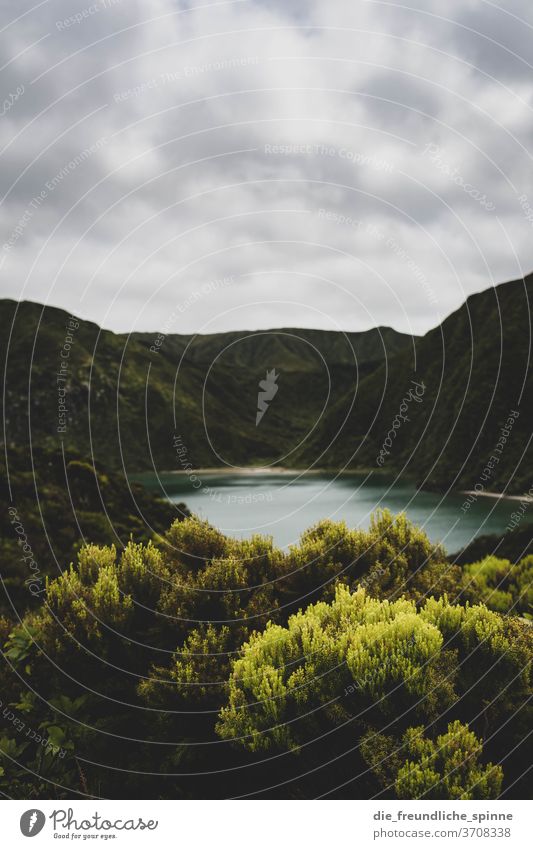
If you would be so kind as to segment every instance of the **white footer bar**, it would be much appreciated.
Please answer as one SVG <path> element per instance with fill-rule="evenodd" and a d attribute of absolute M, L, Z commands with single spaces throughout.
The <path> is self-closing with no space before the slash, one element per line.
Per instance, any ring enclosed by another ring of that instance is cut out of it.
<path fill-rule="evenodd" d="M 208 849 L 325 849 L 332 847 L 359 849 L 400 846 L 471 847 L 516 847 L 522 849 L 532 845 L 531 801 L 474 802 L 348 801 L 127 801 L 39 801 L 33 808 L 29 802 L 0 801 L 1 843 L 7 849 L 22 846 L 44 847 L 76 844 L 99 846 Z"/>

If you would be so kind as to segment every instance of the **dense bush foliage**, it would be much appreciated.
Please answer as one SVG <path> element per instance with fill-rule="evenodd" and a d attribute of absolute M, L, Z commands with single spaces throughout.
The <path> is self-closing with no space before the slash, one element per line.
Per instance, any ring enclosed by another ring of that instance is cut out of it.
<path fill-rule="evenodd" d="M 422 726 L 409 728 L 404 735 L 399 747 L 392 737 L 370 733 L 362 740 L 361 747 L 363 755 L 373 771 L 381 781 L 385 790 L 394 788 L 395 795 L 400 799 L 494 799 L 500 795 L 503 777 L 502 767 L 491 764 L 483 765 L 479 761 L 482 753 L 482 743 L 468 727 L 456 720 L 448 725 L 447 731 L 433 740 L 425 735 Z"/>
<path fill-rule="evenodd" d="M 354 593 L 339 586 L 333 604 L 321 602 L 290 618 L 287 628 L 269 624 L 262 634 L 255 634 L 243 647 L 242 657 L 235 661 L 229 683 L 229 698 L 217 728 L 220 735 L 254 751 L 276 748 L 300 751 L 318 739 L 341 733 L 346 743 L 366 729 L 393 731 L 394 746 L 421 758 L 418 767 L 401 766 L 392 784 L 403 799 L 409 787 L 428 790 L 433 780 L 439 790 L 456 794 L 442 798 L 469 798 L 469 786 L 456 784 L 461 775 L 466 782 L 477 776 L 477 793 L 493 793 L 499 782 L 483 778 L 497 773 L 474 768 L 457 774 L 448 788 L 445 772 L 446 758 L 440 766 L 430 740 L 422 745 L 419 721 L 437 729 L 450 714 L 486 730 L 494 743 L 502 723 L 510 711 L 523 709 L 531 685 L 529 665 L 533 643 L 529 626 L 513 622 L 513 628 L 519 628 L 524 642 L 517 641 L 503 618 L 482 605 L 451 605 L 445 598 L 427 600 L 418 610 L 414 602 L 403 599 L 392 602 L 372 599 L 362 587 Z M 479 756 L 482 746 L 469 734 L 464 739 Z M 520 742 L 520 731 L 508 729 L 507 741 Z M 494 687 L 493 675 L 497 668 L 498 688 Z M 440 738 L 447 745 L 451 738 Z"/>
<path fill-rule="evenodd" d="M 113 545 L 85 545 L 59 577 L 47 579 L 45 592 L 20 621 L 0 618 L 0 633 L 6 661 L 0 673 L 2 771 L 0 789 L 20 798 L 84 795 L 135 798 L 211 798 L 251 794 L 297 798 L 329 795 L 365 798 L 376 793 L 398 797 L 490 798 L 509 787 L 514 795 L 524 794 L 525 740 L 530 722 L 532 631 L 523 618 L 490 610 L 474 598 L 477 585 L 481 599 L 491 603 L 492 572 L 478 568 L 464 574 L 406 518 L 378 513 L 367 532 L 325 520 L 305 533 L 300 544 L 283 553 L 264 537 L 233 540 L 194 517 L 174 522 L 168 531 L 150 541 Z M 515 574 L 513 586 L 526 587 L 528 565 Z"/>
<path fill-rule="evenodd" d="M 336 725 L 365 715 L 366 721 L 379 723 L 396 714 L 438 715 L 453 703 L 455 694 L 450 683 L 451 666 L 446 677 L 440 661 L 444 640 L 427 609 L 418 614 L 414 603 L 403 599 L 392 602 L 373 599 L 361 588 L 353 593 L 341 585 L 332 604 L 320 602 L 291 617 L 287 628 L 269 624 L 263 633 L 255 635 L 243 646 L 243 656 L 235 662 L 230 680 L 229 703 L 222 711 L 218 731 L 224 738 L 236 738 L 253 751 L 278 746 L 295 749 Z"/>
<path fill-rule="evenodd" d="M 36 447 L 31 453 L 10 446 L 8 465 L 4 456 L 0 457 L 0 561 L 4 585 L 9 598 L 0 597 L 0 612 L 12 612 L 12 606 L 21 615 L 30 607 L 36 605 L 42 595 L 46 576 L 55 577 L 74 560 L 85 542 L 123 547 L 132 535 L 138 541 L 148 541 L 154 532 L 163 532 L 174 519 L 189 515 L 185 505 L 173 505 L 158 498 L 140 485 L 129 483 L 119 472 L 112 472 L 100 464 L 89 462 L 72 453 L 59 454 Z M 37 577 L 37 582 L 29 583 Z"/>
<path fill-rule="evenodd" d="M 504 613 L 511 612 L 522 615 L 528 619 L 533 619 L 533 555 L 529 555 L 517 564 L 513 564 L 508 560 L 489 556 L 478 562 L 465 566 L 465 573 L 467 584 L 467 592 L 472 598 L 481 600 L 492 609 Z"/>

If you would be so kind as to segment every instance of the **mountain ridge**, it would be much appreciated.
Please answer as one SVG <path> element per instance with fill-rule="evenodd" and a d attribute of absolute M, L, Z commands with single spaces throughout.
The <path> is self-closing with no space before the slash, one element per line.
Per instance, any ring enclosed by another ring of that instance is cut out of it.
<path fill-rule="evenodd" d="M 428 393 L 396 434 L 384 468 L 413 477 L 427 487 L 472 489 L 499 428 L 514 405 L 522 405 L 510 443 L 490 483 L 519 493 L 528 484 L 525 463 L 529 458 L 527 415 L 531 394 L 530 366 L 532 274 L 520 280 L 503 283 L 470 295 L 465 303 L 424 336 L 407 336 L 387 327 L 355 332 L 286 328 L 201 335 L 161 334 L 161 343 L 154 346 L 154 333 L 116 334 L 58 308 L 7 299 L 0 301 L 0 319 L 9 332 L 2 338 L 0 360 L 6 375 L 6 443 L 30 446 L 30 437 L 52 451 L 63 445 L 126 472 L 181 467 L 172 440 L 179 433 L 186 448 L 187 462 L 197 467 L 268 465 L 372 468 L 412 380 L 423 381 Z M 68 323 L 74 324 L 63 386 L 67 409 L 65 430 L 57 431 L 57 373 Z M 256 423 L 258 383 L 272 367 L 280 373 L 278 394 L 257 428 Z M 519 468 L 513 479 L 512 462 Z"/>

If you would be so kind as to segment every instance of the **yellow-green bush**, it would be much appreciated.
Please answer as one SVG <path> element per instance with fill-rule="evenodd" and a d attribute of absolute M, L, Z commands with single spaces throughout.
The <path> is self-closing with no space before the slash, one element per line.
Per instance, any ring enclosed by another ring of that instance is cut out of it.
<path fill-rule="evenodd" d="M 448 564 L 442 547 L 433 545 L 423 530 L 414 525 L 404 514 L 394 516 L 386 509 L 373 514 L 368 531 L 348 528 L 344 522 L 322 521 L 304 533 L 299 544 L 291 548 L 291 577 L 288 583 L 300 597 L 316 596 L 317 588 L 322 597 L 333 598 L 335 582 L 341 581 L 353 588 L 361 584 L 375 597 L 392 599 L 404 595 L 416 600 L 430 596 L 447 593 L 452 599 L 461 593 L 462 575 L 459 567 Z"/>
<path fill-rule="evenodd" d="M 445 799 L 466 800 L 497 799 L 502 788 L 503 771 L 500 765 L 482 764 L 483 744 L 467 726 L 457 720 L 448 724 L 446 732 L 433 739 L 425 734 L 422 726 L 407 728 L 399 746 L 393 738 L 381 734 L 369 733 L 362 739 L 360 747 L 363 757 L 379 781 L 383 792 L 401 799 Z"/>
<path fill-rule="evenodd" d="M 294 749 L 316 734 L 317 730 L 355 718 L 363 711 L 380 717 L 405 710 L 427 715 L 428 707 L 442 711 L 454 701 L 453 689 L 440 667 L 444 638 L 429 612 L 424 616 L 417 612 L 414 602 L 404 599 L 391 602 L 372 599 L 362 587 L 352 594 L 345 586 L 339 586 L 332 604 L 320 602 L 291 617 L 286 628 L 270 623 L 263 633 L 253 635 L 243 647 L 242 657 L 235 661 L 230 679 L 228 705 L 221 710 L 218 733 L 226 739 L 238 739 L 252 751 L 279 746 Z"/>
<path fill-rule="evenodd" d="M 428 794 L 437 781 L 438 792 L 456 799 L 474 783 L 493 794 L 499 776 L 482 766 L 472 736 L 457 751 L 471 752 L 474 771 L 463 768 L 458 786 L 446 782 L 447 762 L 455 762 L 447 724 L 455 720 L 486 741 L 485 759 L 504 760 L 508 785 L 517 786 L 528 765 L 524 744 L 531 726 L 533 630 L 523 618 L 500 614 L 482 605 L 450 603 L 463 589 L 461 576 L 444 561 L 442 552 L 404 518 L 381 513 L 368 531 L 350 530 L 341 523 L 323 522 L 312 529 L 285 555 L 265 537 L 233 541 L 195 518 L 173 525 L 165 539 L 145 544 L 130 543 L 119 553 L 114 547 L 84 546 L 75 564 L 49 583 L 41 603 L 18 624 L 0 621 L 6 664 L 0 675 L 3 702 L 23 712 L 33 728 L 61 728 L 70 751 L 84 758 L 83 777 L 70 753 L 62 762 L 46 765 L 47 774 L 94 794 L 113 795 L 115 778 L 96 764 L 114 762 L 132 794 L 157 793 L 160 798 L 220 793 L 220 770 L 224 771 L 224 795 L 248 793 L 249 767 L 262 775 L 255 753 L 268 749 L 283 757 L 269 759 L 268 780 L 285 786 L 288 770 L 295 772 L 294 795 L 314 795 L 346 783 L 348 794 Z M 383 752 L 382 766 L 365 758 L 370 739 L 374 753 Z M 72 708 L 87 694 L 76 720 L 68 721 Z M 166 769 L 173 775 L 171 787 L 155 777 Z M 429 728 L 417 744 L 409 729 Z M 432 746 L 452 752 L 441 761 Z M 123 745 L 123 739 L 148 741 L 139 746 Z M 40 699 L 30 699 L 27 680 Z"/>
<path fill-rule="evenodd" d="M 508 560 L 489 555 L 482 560 L 464 567 L 466 582 L 466 594 L 471 598 L 481 600 L 490 608 L 501 613 L 511 612 L 522 615 L 528 619 L 533 619 L 533 555 L 529 555 L 514 565 Z"/>

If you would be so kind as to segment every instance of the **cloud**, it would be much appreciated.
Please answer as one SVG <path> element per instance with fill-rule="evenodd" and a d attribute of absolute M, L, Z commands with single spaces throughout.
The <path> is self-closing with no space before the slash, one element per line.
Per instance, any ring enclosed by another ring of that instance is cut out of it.
<path fill-rule="evenodd" d="M 533 202 L 531 152 L 533 79 L 527 57 L 533 21 L 526 0 L 511 0 L 503 10 L 484 2 L 419 2 L 419 8 L 388 2 L 199 2 L 189 4 L 160 0 L 146 4 L 121 0 L 54 0 L 34 7 L 26 0 L 16 6 L 1 2 L 4 93 L 0 223 L 2 227 L 3 295 L 53 303 L 117 330 L 158 329 L 179 304 L 175 332 L 298 325 L 358 330 L 378 324 L 421 333 L 436 324 L 470 293 L 529 271 L 533 265 L 531 230 L 519 198 L 525 194 Z M 202 286 L 229 277 L 232 285 L 210 287 L 204 296 Z"/>

